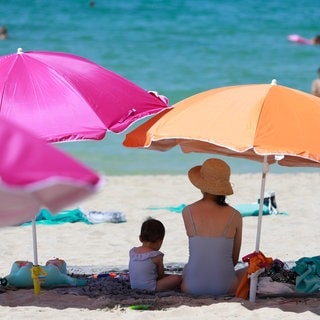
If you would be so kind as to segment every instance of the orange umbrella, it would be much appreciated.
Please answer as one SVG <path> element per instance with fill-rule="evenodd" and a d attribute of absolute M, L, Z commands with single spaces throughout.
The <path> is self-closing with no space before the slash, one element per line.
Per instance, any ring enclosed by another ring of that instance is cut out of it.
<path fill-rule="evenodd" d="M 179 145 L 184 153 L 193 152 L 210 153 L 243 158 L 263 162 L 263 168 L 260 195 L 260 208 L 259 212 L 255 252 L 259 252 L 265 182 L 269 164 L 277 163 L 286 166 L 313 166 L 320 167 L 320 98 L 304 92 L 276 84 L 274 79 L 271 84 L 253 84 L 223 87 L 203 92 L 192 96 L 174 105 L 172 109 L 166 110 L 151 119 L 127 134 L 123 144 L 127 147 L 137 147 L 165 151 Z"/>
<path fill-rule="evenodd" d="M 263 162 L 266 155 L 268 164 L 277 162 L 281 165 L 290 166 L 319 166 L 320 160 L 319 132 L 320 128 L 320 99 L 312 95 L 301 91 L 278 85 L 273 80 L 272 84 L 259 84 L 232 86 L 210 90 L 197 94 L 179 102 L 170 109 L 159 114 L 127 134 L 123 144 L 128 147 L 140 147 L 164 151 L 168 150 L 177 145 L 185 152 L 193 152 L 214 153 L 228 156 L 239 157 Z"/>

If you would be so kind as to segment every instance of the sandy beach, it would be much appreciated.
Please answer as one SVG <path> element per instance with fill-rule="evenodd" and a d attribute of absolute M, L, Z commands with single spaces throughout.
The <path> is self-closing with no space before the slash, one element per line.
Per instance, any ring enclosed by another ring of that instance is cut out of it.
<path fill-rule="evenodd" d="M 121 223 L 103 223 L 90 225 L 82 222 L 57 225 L 37 225 L 39 264 L 43 265 L 47 260 L 55 258 L 64 259 L 68 266 L 72 266 L 110 269 L 114 267 L 126 268 L 128 263 L 128 250 L 139 243 L 138 238 L 141 223 L 146 217 L 151 216 L 161 220 L 166 228 L 166 235 L 161 251 L 165 253 L 164 262 L 184 264 L 188 258 L 188 250 L 187 239 L 180 213 L 172 212 L 167 207 L 176 207 L 197 200 L 200 196 L 199 191 L 192 186 L 186 176 L 122 176 L 106 177 L 104 186 L 100 192 L 83 202 L 75 205 L 86 211 L 121 211 L 128 221 Z M 42 290 L 40 296 L 35 296 L 32 289 L 8 290 L 0 295 L 0 319 L 69 319 L 73 317 L 80 319 L 179 319 L 190 318 L 207 319 L 213 316 L 217 319 L 272 319 L 281 317 L 283 319 L 317 319 L 320 313 L 320 298 L 308 297 L 284 297 L 260 298 L 254 303 L 234 297 L 193 299 L 179 296 L 159 298 L 156 310 L 136 311 L 121 305 L 111 305 L 106 297 L 93 298 L 71 294 L 63 294 L 57 290 Z M 318 231 L 318 214 L 320 202 L 320 173 L 280 174 L 268 173 L 265 190 L 275 192 L 278 209 L 288 214 L 268 215 L 263 217 L 260 249 L 265 255 L 285 261 L 295 261 L 302 257 L 311 257 L 319 255 L 320 235 Z M 0 276 L 3 277 L 9 273 L 13 262 L 19 260 L 33 261 L 32 231 L 30 226 L 19 226 L 0 229 L 0 249 L 2 253 L 0 261 Z M 261 174 L 243 174 L 231 176 L 235 194 L 227 198 L 231 205 L 256 202 L 260 191 Z M 240 257 L 252 252 L 255 248 L 257 221 L 257 216 L 244 217 L 243 242 Z"/>

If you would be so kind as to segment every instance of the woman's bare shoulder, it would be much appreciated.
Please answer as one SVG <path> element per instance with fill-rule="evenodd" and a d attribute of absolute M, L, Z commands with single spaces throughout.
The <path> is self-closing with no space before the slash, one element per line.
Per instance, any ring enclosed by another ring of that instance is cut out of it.
<path fill-rule="evenodd" d="M 233 216 L 239 219 L 242 219 L 242 216 L 240 212 L 233 207 L 231 206 L 229 206 L 229 207 L 233 213 L 235 215 Z"/>

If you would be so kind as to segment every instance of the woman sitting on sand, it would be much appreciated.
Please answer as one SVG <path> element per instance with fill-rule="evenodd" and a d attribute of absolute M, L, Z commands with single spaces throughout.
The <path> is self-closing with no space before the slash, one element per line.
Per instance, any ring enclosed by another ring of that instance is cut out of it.
<path fill-rule="evenodd" d="M 162 245 L 165 234 L 165 229 L 162 223 L 155 219 L 149 218 L 142 224 L 139 239 L 142 244 L 141 246 L 132 248 L 129 253 L 130 258 L 129 263 L 129 270 L 131 289 L 140 289 L 152 291 L 165 291 L 174 289 L 180 286 L 181 280 L 181 275 L 168 275 L 164 274 L 163 253 L 159 251 Z"/>
<path fill-rule="evenodd" d="M 210 295 L 217 296 L 227 294 L 234 294 L 240 281 L 246 271 L 246 267 L 236 272 L 234 267 L 238 262 L 242 238 L 242 217 L 239 212 L 225 202 L 226 195 L 234 194 L 229 180 L 230 176 L 230 168 L 225 162 L 219 159 L 209 159 L 204 162 L 202 166 L 196 166 L 189 170 L 188 175 L 190 180 L 193 185 L 200 189 L 203 195 L 202 199 L 185 207 L 182 213 L 187 235 L 189 238 L 189 259 L 183 271 L 183 278 L 181 287 L 182 291 L 195 295 Z"/>

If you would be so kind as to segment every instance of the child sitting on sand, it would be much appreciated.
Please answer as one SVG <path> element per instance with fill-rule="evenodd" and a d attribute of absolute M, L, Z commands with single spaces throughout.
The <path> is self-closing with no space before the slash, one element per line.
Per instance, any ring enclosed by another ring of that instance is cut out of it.
<path fill-rule="evenodd" d="M 163 254 L 160 250 L 165 234 L 165 229 L 162 223 L 155 219 L 149 218 L 142 223 L 139 239 L 142 244 L 141 246 L 132 248 L 129 253 L 130 260 L 129 261 L 129 270 L 131 289 L 140 289 L 152 291 L 165 291 L 177 288 L 181 282 L 181 275 L 167 275 L 164 273 Z"/>

